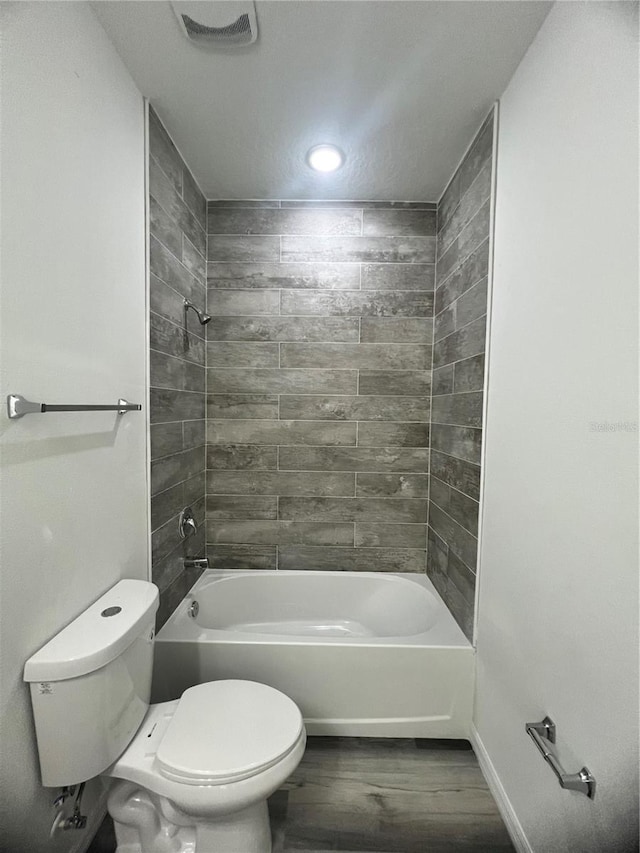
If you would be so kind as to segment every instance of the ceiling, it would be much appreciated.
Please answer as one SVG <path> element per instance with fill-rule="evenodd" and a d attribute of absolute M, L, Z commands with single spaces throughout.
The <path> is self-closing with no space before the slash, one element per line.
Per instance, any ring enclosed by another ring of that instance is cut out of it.
<path fill-rule="evenodd" d="M 431 0 L 257 0 L 258 37 L 256 44 L 236 50 L 213 50 L 191 44 L 182 33 L 169 3 L 158 0 L 101 0 L 91 5 L 141 91 L 150 99 L 208 198 L 268 198 L 390 200 L 437 200 L 492 102 L 499 98 L 553 4 L 528 1 L 442 2 Z M 304 162 L 307 149 L 320 142 L 334 142 L 346 153 L 346 164 L 334 175 L 314 175 Z"/>

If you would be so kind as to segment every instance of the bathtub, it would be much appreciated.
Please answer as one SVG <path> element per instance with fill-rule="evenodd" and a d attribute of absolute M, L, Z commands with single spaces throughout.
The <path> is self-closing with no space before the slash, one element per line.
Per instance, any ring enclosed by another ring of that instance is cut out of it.
<path fill-rule="evenodd" d="M 186 688 L 210 680 L 241 678 L 269 684 L 294 699 L 302 711 L 309 735 L 447 738 L 467 738 L 470 724 L 474 665 L 473 650 L 426 575 L 348 572 L 206 570 L 156 637 L 153 701 L 166 701 L 179 697 Z M 197 616 L 189 615 L 196 601 Z"/>

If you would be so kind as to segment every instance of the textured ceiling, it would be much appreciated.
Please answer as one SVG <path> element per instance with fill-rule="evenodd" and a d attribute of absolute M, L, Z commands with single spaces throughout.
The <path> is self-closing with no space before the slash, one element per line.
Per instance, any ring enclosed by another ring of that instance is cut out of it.
<path fill-rule="evenodd" d="M 233 51 L 214 51 L 193 45 L 182 35 L 169 3 L 156 0 L 124 2 L 105 0 L 91 4 L 141 91 L 150 99 L 209 198 L 292 198 L 382 200 L 436 200 L 492 102 L 500 96 L 552 5 L 545 2 L 438 2 L 434 0 L 358 0 L 257 2 L 259 37 L 255 45 Z M 348 156 L 345 166 L 332 176 L 317 176 L 304 164 L 307 149 L 318 142 L 335 142 Z"/>

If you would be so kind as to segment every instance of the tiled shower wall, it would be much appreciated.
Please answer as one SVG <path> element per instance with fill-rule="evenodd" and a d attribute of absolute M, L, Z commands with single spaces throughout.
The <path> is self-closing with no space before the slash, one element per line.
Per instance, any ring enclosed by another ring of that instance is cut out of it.
<path fill-rule="evenodd" d="M 434 329 L 429 522 L 427 572 L 469 639 L 473 630 L 477 548 L 486 326 L 490 236 L 490 204 L 492 188 L 493 112 L 485 122 L 439 203 Z"/>
<path fill-rule="evenodd" d="M 183 571 L 184 556 L 204 555 L 205 465 L 205 334 L 194 313 L 189 311 L 187 331 L 184 327 L 183 300 L 185 296 L 204 309 L 206 298 L 206 202 L 190 172 L 154 112 L 150 109 L 149 126 L 150 306 L 150 388 L 152 575 L 160 590 L 159 627 L 196 579 L 197 573 Z M 201 527 L 197 536 L 183 542 L 178 533 L 178 516 L 182 508 L 190 504 Z"/>
<path fill-rule="evenodd" d="M 262 202 L 210 202 L 208 206 L 208 311 L 214 316 L 207 329 L 207 553 L 213 568 L 347 569 L 421 572 L 426 570 L 426 537 L 436 215 L 435 204 Z"/>

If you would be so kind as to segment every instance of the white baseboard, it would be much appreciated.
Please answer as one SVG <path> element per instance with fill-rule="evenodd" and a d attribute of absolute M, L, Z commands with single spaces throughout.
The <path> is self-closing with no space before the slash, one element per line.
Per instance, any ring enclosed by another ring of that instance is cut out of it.
<path fill-rule="evenodd" d="M 486 749 L 474 725 L 472 724 L 470 734 L 470 739 L 484 777 L 495 800 L 510 837 L 518 853 L 534 853 L 533 849 L 529 843 L 526 836 Z"/>

